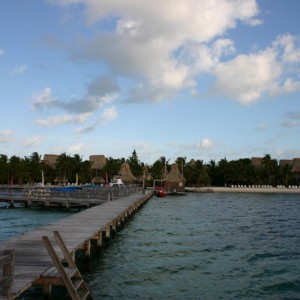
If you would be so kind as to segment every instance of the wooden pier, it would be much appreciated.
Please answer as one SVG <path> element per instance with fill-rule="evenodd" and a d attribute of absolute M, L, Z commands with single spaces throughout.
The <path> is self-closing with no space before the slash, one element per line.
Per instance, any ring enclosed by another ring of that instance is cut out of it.
<path fill-rule="evenodd" d="M 141 189 L 138 185 L 133 187 L 116 188 L 108 187 L 103 187 L 91 188 L 89 187 L 72 189 L 64 188 L 58 189 L 38 188 L 34 188 L 12 189 L 14 188 L 1 189 L 0 196 L 0 202 L 5 203 L 9 207 L 14 207 L 19 204 L 23 205 L 26 207 L 32 207 L 36 206 L 46 208 L 54 207 L 69 208 L 87 208 L 92 206 L 101 204 L 105 202 L 114 200 L 120 197 L 127 196 Z"/>
<path fill-rule="evenodd" d="M 0 278 L 0 283 L 3 281 L 0 289 L 1 293 L 7 295 L 1 295 L 0 299 L 10 300 L 16 298 L 33 285 L 39 285 L 43 286 L 46 297 L 51 298 L 51 285 L 64 285 L 68 288 L 67 283 L 73 275 L 68 275 L 72 269 L 70 257 L 75 261 L 75 251 L 84 249 L 86 257 L 90 255 L 91 241 L 95 240 L 96 246 L 101 247 L 104 238 L 109 238 L 112 232 L 115 231 L 129 218 L 146 202 L 151 198 L 152 193 L 146 194 L 140 191 L 129 195 L 92 207 L 55 222 L 15 237 L 0 244 L 0 268 L 2 261 L 3 271 L 3 275 L 5 272 L 6 278 Z M 69 290 L 68 291 L 72 299 L 92 299 L 89 297 L 75 298 L 78 296 L 72 296 Z M 64 268 L 61 273 L 59 269 L 67 261 L 68 268 Z M 82 282 L 80 284 L 73 282 L 74 292 Z M 57 265 L 54 261 L 57 254 L 58 260 Z M 7 255 L 12 252 L 11 256 Z"/>

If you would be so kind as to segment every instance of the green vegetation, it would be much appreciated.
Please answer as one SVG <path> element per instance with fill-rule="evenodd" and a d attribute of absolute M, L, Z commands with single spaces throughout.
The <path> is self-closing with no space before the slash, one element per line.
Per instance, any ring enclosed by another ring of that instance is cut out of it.
<path fill-rule="evenodd" d="M 93 177 L 100 176 L 105 179 L 107 175 L 109 180 L 119 172 L 120 168 L 123 163 L 128 163 L 134 176 L 138 178 L 145 178 L 162 179 L 170 169 L 170 162 L 165 157 L 161 157 L 151 165 L 147 165 L 140 161 L 135 150 L 128 159 L 123 158 L 115 159 L 111 157 L 107 158 L 106 165 L 101 169 L 97 169 L 93 168 L 92 163 L 88 160 L 83 161 L 81 156 L 78 154 L 70 156 L 65 153 L 59 155 L 54 166 L 52 167 L 45 163 L 37 152 L 33 152 L 31 156 L 22 158 L 15 156 L 9 158 L 3 154 L 0 155 L 0 184 L 20 184 L 18 185 L 28 184 L 32 185 L 42 181 L 42 172 L 46 183 L 62 182 L 63 177 L 66 182 L 75 182 L 77 173 L 80 183 L 87 183 L 91 182 Z M 178 157 L 176 161 L 186 180 L 186 186 L 211 186 L 250 185 L 279 185 L 299 184 L 297 177 L 293 176 L 291 165 L 279 166 L 277 159 L 272 159 L 270 155 L 266 154 L 263 158 L 260 166 L 254 166 L 249 158 L 243 158 L 236 160 L 228 161 L 225 157 L 218 162 L 212 160 L 207 164 L 200 160 L 192 160 L 187 163 L 185 157 Z"/>

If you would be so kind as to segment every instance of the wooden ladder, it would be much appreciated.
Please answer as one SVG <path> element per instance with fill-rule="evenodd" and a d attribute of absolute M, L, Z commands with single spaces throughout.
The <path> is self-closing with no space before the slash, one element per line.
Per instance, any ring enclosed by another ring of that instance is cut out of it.
<path fill-rule="evenodd" d="M 82 277 L 64 242 L 61 237 L 58 231 L 53 231 L 55 239 L 61 250 L 68 265 L 67 267 L 64 266 L 58 256 L 52 244 L 47 236 L 42 237 L 43 242 L 51 258 L 55 268 L 56 268 L 72 300 L 91 300 L 92 298 L 91 294 L 88 287 Z"/>

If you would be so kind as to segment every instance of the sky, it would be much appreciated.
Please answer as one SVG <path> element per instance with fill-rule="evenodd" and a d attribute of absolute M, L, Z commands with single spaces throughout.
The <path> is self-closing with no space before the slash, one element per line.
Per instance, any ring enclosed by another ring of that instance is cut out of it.
<path fill-rule="evenodd" d="M 129 158 L 135 150 L 141 163 L 152 164 L 163 155 L 172 162 L 179 157 L 208 161 L 222 159 L 233 160 L 241 158 L 262 157 L 267 154 L 278 160 L 300 157 L 300 0 L 168 0 L 161 1 L 136 0 L 0 0 L 0 155 L 26 157 L 35 152 L 41 154 L 79 154 L 85 160 L 91 155 L 101 154 L 113 158 Z"/>

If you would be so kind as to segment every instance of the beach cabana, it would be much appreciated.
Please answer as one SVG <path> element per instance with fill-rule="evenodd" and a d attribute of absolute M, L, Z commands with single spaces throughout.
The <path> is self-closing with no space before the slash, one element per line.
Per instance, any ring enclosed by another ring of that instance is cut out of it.
<path fill-rule="evenodd" d="M 168 193 L 175 194 L 185 194 L 185 179 L 180 172 L 177 164 L 175 163 L 171 165 L 171 169 L 169 173 L 166 176 L 165 180 L 167 188 Z"/>

